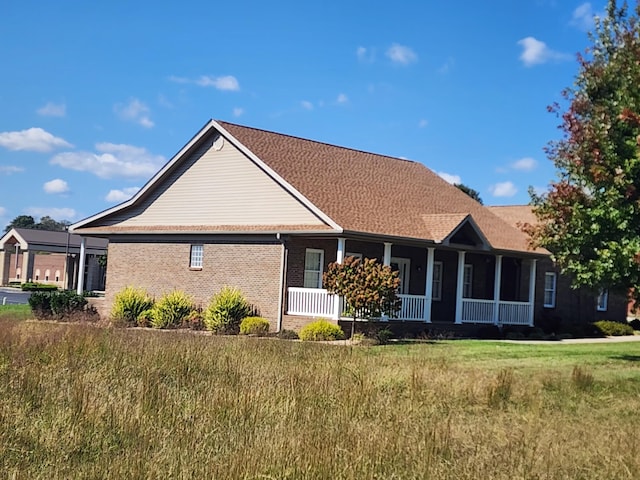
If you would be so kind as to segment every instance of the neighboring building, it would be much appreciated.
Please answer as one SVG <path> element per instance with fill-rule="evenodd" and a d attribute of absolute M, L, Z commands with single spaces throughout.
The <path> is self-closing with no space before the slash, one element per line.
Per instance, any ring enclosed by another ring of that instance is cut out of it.
<path fill-rule="evenodd" d="M 0 238 L 0 284 L 34 282 L 54 284 L 60 288 L 77 289 L 78 272 L 80 265 L 81 237 L 64 232 L 21 228 L 13 228 Z M 83 284 L 85 290 L 104 290 L 105 268 L 99 264 L 98 257 L 106 254 L 108 241 L 101 238 L 89 238 L 85 240 L 87 248 L 85 254 Z"/>
<path fill-rule="evenodd" d="M 322 274 L 330 263 L 351 255 L 375 258 L 400 271 L 402 308 L 396 320 L 418 329 L 430 323 L 460 324 L 533 325 L 537 305 L 547 295 L 537 263 L 548 258 L 547 251 L 530 251 L 527 236 L 419 163 L 336 146 L 224 122 L 209 121 L 131 200 L 72 225 L 70 230 L 82 236 L 98 236 L 109 240 L 106 299 L 108 305 L 116 292 L 129 285 L 141 286 L 156 296 L 176 288 L 191 293 L 202 306 L 225 285 L 239 287 L 274 329 L 296 328 L 318 316 L 340 320 L 340 301 L 322 289 Z"/>
<path fill-rule="evenodd" d="M 541 294 L 536 297 L 535 319 L 561 319 L 566 322 L 575 324 L 582 323 L 589 323 L 600 320 L 615 320 L 622 321 L 626 319 L 628 301 L 626 293 L 618 293 L 605 290 L 594 292 L 584 288 L 571 288 L 571 277 L 560 274 L 560 270 L 548 257 L 542 259 L 538 264 L 538 275 L 536 288 Z M 492 212 L 516 228 L 528 223 L 534 225 L 537 221 L 531 206 L 525 205 L 515 206 L 496 206 L 488 207 Z"/>

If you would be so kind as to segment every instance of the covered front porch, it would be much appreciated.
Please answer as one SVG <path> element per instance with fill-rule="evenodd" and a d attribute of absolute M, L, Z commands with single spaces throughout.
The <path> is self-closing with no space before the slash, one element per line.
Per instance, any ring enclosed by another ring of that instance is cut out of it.
<path fill-rule="evenodd" d="M 438 322 L 462 324 L 518 325 L 533 326 L 535 293 L 536 259 L 532 257 L 524 258 L 477 248 L 468 240 L 467 245 L 455 246 L 429 245 L 425 247 L 345 238 L 333 239 L 298 239 L 291 241 L 286 293 L 285 314 L 289 316 L 330 318 L 336 320 L 351 319 L 344 301 L 322 288 L 322 274 L 331 261 L 341 262 L 348 256 L 374 258 L 398 271 L 401 282 L 400 291 L 401 307 L 398 313 L 378 320 L 393 322 L 400 321 Z"/>

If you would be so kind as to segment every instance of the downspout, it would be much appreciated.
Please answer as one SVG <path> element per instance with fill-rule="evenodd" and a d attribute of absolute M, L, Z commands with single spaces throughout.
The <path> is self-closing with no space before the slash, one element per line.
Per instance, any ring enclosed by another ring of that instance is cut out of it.
<path fill-rule="evenodd" d="M 286 247 L 285 242 L 280 233 L 276 233 L 276 238 L 282 245 L 281 261 L 280 272 L 280 283 L 278 304 L 277 331 L 278 332 L 282 331 L 283 315 L 284 307 L 283 303 L 286 278 L 287 261 L 288 257 L 288 251 Z"/>

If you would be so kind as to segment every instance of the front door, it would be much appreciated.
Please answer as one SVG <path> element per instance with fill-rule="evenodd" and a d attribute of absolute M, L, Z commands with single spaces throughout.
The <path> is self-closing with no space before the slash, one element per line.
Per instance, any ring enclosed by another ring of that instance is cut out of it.
<path fill-rule="evenodd" d="M 410 270 L 410 259 L 405 258 L 391 257 L 391 267 L 393 271 L 398 271 L 398 276 L 400 280 L 399 293 L 402 294 L 408 294 L 409 290 Z"/>

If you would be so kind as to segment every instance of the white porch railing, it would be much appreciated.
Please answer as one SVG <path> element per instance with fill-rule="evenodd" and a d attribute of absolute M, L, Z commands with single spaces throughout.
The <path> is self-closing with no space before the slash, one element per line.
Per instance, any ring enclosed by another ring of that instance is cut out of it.
<path fill-rule="evenodd" d="M 291 315 L 336 318 L 338 313 L 342 313 L 343 302 L 336 302 L 335 295 L 329 294 L 327 290 L 321 289 L 290 287 L 288 291 L 287 313 Z M 472 299 L 464 298 L 462 302 L 462 323 L 481 323 L 494 324 L 495 301 L 491 300 Z M 527 302 L 500 301 L 498 307 L 499 323 L 503 325 L 528 325 L 532 306 Z M 420 295 L 414 295 L 400 294 L 401 308 L 397 315 L 389 320 L 394 321 L 424 321 L 424 315 L 426 296 Z"/>
<path fill-rule="evenodd" d="M 335 317 L 336 307 L 335 296 L 329 293 L 324 289 L 301 288 L 295 287 L 289 287 L 288 292 L 287 313 L 291 315 L 329 317 Z"/>
<path fill-rule="evenodd" d="M 495 302 L 492 300 L 470 299 L 465 298 L 462 302 L 463 307 L 462 312 L 462 323 L 483 323 L 494 324 Z M 504 325 L 529 325 L 529 322 L 532 305 L 528 302 L 499 301 L 498 310 L 498 323 Z"/>

